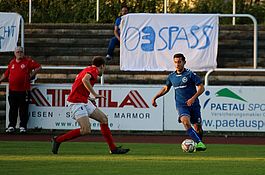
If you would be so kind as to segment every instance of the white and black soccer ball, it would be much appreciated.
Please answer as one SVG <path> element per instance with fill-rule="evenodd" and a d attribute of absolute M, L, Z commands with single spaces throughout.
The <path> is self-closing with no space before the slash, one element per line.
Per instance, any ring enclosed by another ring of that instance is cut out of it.
<path fill-rule="evenodd" d="M 186 139 L 181 143 L 181 147 L 184 153 L 185 152 L 191 153 L 196 151 L 196 143 L 191 139 Z"/>

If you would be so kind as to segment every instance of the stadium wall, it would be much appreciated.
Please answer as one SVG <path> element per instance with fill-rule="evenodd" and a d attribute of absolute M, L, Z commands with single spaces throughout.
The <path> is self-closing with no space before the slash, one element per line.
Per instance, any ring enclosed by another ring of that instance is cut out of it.
<path fill-rule="evenodd" d="M 113 25 L 107 24 L 25 24 L 25 48 L 26 54 L 31 56 L 38 61 L 44 66 L 83 66 L 89 64 L 93 56 L 98 55 L 105 56 L 109 39 L 113 36 Z M 230 26 L 220 26 L 219 36 L 218 59 L 218 67 L 223 68 L 248 68 L 252 67 L 252 56 L 253 26 L 247 25 Z M 136 84 L 163 84 L 168 72 L 123 72 L 119 70 L 119 47 L 115 51 L 115 58 L 109 63 L 105 77 L 106 84 Z M 212 85 L 236 85 L 265 86 L 264 76 L 257 73 L 247 73 L 228 72 L 224 73 L 213 73 L 210 80 Z M 42 70 L 38 77 L 37 83 L 72 83 L 74 78 L 78 71 L 72 70 Z M 258 68 L 265 68 L 265 26 L 258 26 L 258 49 Z M 5 128 L 6 102 L 5 86 L 0 86 L 0 113 L 1 129 Z M 0 54 L 0 65 L 7 65 L 13 53 L 6 53 Z M 197 72 L 203 78 L 206 72 Z M 1 68 L 0 73 L 5 72 Z"/>

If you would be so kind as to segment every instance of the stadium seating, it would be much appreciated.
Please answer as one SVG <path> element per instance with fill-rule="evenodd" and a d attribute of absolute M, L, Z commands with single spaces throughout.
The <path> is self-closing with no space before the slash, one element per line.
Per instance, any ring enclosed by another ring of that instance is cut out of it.
<path fill-rule="evenodd" d="M 44 66 L 86 66 L 91 63 L 92 57 L 96 55 L 105 56 L 109 40 L 113 35 L 113 24 L 25 24 L 25 50 L 26 54 L 31 56 Z M 230 25 L 228 26 L 220 26 L 219 32 L 218 63 L 218 67 L 225 68 L 252 68 L 253 62 L 253 26 Z M 104 82 L 114 84 L 122 83 L 131 84 L 163 84 L 167 76 L 168 72 L 132 72 L 120 71 L 119 66 L 119 48 L 116 48 L 114 59 L 108 63 L 108 67 L 104 78 Z M 253 85 L 263 83 L 265 86 L 264 76 L 259 73 L 240 73 L 234 72 L 220 73 L 216 72 L 211 77 L 211 84 L 242 84 Z M 72 83 L 79 70 L 42 70 L 38 76 L 37 83 Z M 265 26 L 259 26 L 259 33 L 258 38 L 259 42 L 258 63 L 258 67 L 265 67 Z M 0 53 L 0 65 L 7 65 L 14 53 Z M 0 96 L 0 120 L 3 120 L 5 113 L 5 95 Z M 203 78 L 206 72 L 198 72 Z M 235 80 L 234 75 L 243 75 Z M 1 86 L 0 92 L 6 91 Z M 3 73 L 4 69 L 0 69 L 0 73 Z"/>

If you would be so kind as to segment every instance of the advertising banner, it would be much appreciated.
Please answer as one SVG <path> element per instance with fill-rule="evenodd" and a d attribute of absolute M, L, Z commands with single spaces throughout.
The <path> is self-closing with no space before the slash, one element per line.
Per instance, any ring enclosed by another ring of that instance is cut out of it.
<path fill-rule="evenodd" d="M 112 130 L 162 131 L 165 130 L 184 130 L 183 124 L 178 123 L 178 117 L 176 112 L 174 96 L 174 90 L 172 89 L 164 96 L 157 100 L 158 107 L 154 108 L 151 103 L 153 96 L 160 90 L 163 85 L 156 86 L 148 85 L 99 85 L 94 87 L 98 93 L 104 95 L 106 99 L 97 100 L 97 105 L 104 113 L 108 115 L 109 125 Z M 205 92 L 200 97 L 202 120 L 203 127 L 205 131 L 214 131 L 265 132 L 265 102 L 264 87 L 259 87 L 223 86 L 206 86 Z M 32 97 L 29 109 L 29 119 L 28 128 L 57 129 L 73 129 L 79 126 L 71 116 L 66 101 L 71 88 L 71 84 L 43 84 L 32 86 Z M 96 130 L 100 129 L 98 122 L 91 119 L 92 129 Z M 8 124 L 8 112 L 6 114 L 6 127 Z M 9 106 L 7 102 L 6 111 L 9 111 Z"/>
<path fill-rule="evenodd" d="M 7 52 L 14 51 L 16 46 L 17 46 L 18 39 L 20 26 L 20 20 L 21 16 L 19 14 L 15 13 L 8 13 L 0 12 L 0 52 Z"/>
<path fill-rule="evenodd" d="M 264 132 L 265 130 L 265 101 L 264 87 L 254 87 L 246 86 L 248 87 L 236 86 L 206 86 L 206 90 L 200 97 L 201 109 L 203 122 L 202 123 L 205 131 L 241 131 Z M 174 98 L 174 92 L 172 89 L 165 97 L 165 115 L 164 122 L 165 130 L 184 130 L 182 124 L 177 124 L 177 119 Z"/>
<path fill-rule="evenodd" d="M 194 71 L 206 71 L 210 69 L 216 68 L 217 64 L 218 32 L 218 16 L 215 14 L 153 14 L 142 13 L 138 14 L 128 14 L 122 17 L 121 25 L 120 26 L 121 32 L 120 55 L 120 66 L 121 70 L 140 71 L 174 71 L 173 55 L 179 52 L 183 53 L 187 59 L 186 67 L 191 69 Z"/>
<path fill-rule="evenodd" d="M 142 130 L 163 131 L 163 107 L 162 100 L 159 104 L 159 107 L 154 110 L 151 101 L 153 96 L 160 88 L 148 86 L 134 86 L 132 85 L 128 86 L 124 85 L 120 86 L 110 85 L 112 86 L 104 85 L 105 86 L 96 85 L 95 90 L 100 94 L 104 95 L 106 99 L 97 100 L 97 105 L 104 113 L 108 115 L 109 125 L 112 130 Z M 79 127 L 77 122 L 71 118 L 69 110 L 66 101 L 72 85 L 61 84 L 63 85 L 55 84 L 42 84 L 40 85 L 33 85 L 32 90 L 32 100 L 29 109 L 29 117 L 28 128 L 58 129 L 73 129 Z M 100 126 L 97 121 L 90 119 L 92 125 L 92 129 L 100 130 Z M 7 125 L 8 123 L 8 114 L 7 116 Z"/>

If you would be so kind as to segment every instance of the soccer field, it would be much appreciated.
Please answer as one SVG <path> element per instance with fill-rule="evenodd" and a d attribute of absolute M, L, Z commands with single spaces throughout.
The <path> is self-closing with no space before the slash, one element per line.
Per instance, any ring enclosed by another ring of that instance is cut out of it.
<path fill-rule="evenodd" d="M 112 175 L 116 174 L 123 175 L 171 175 L 178 174 L 222 175 L 227 174 L 232 175 L 236 174 L 240 175 L 244 174 L 251 175 L 264 175 L 265 169 L 265 145 L 234 145 L 208 144 L 208 148 L 206 152 L 187 153 L 183 153 L 179 145 L 173 144 L 137 144 L 127 143 L 122 145 L 131 149 L 128 155 L 109 155 L 106 143 L 99 142 L 68 142 L 61 145 L 58 156 L 51 153 L 51 144 L 48 142 L 44 142 L 0 141 L 0 175 L 57 175 L 61 174 L 66 175 Z"/>

